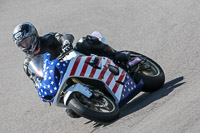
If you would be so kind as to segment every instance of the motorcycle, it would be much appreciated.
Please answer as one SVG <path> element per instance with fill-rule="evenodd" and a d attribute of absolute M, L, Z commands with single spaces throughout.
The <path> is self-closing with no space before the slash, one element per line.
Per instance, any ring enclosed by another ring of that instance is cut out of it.
<path fill-rule="evenodd" d="M 43 54 L 35 56 L 29 63 L 29 71 L 33 76 L 36 86 L 38 90 L 38 94 L 43 100 L 46 99 L 46 102 L 53 102 L 56 106 L 61 107 L 72 109 L 76 113 L 81 116 L 94 121 L 107 122 L 112 121 L 118 117 L 120 112 L 120 108 L 122 107 L 134 97 L 142 91 L 145 92 L 152 92 L 157 90 L 163 86 L 165 80 L 165 76 L 163 71 L 159 64 L 158 65 L 155 61 L 148 57 L 139 53 L 131 51 L 121 51 L 124 52 L 129 52 L 131 59 L 129 63 L 131 67 L 127 67 L 127 66 L 114 61 L 107 57 L 94 55 L 87 56 L 74 50 L 67 53 L 62 53 L 58 58 L 54 60 L 50 60 L 50 54 L 48 53 Z"/>

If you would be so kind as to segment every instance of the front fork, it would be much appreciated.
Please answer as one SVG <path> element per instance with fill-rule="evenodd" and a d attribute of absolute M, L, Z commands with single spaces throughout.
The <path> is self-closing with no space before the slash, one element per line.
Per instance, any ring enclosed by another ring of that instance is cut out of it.
<path fill-rule="evenodd" d="M 67 104 L 69 100 L 70 95 L 74 92 L 78 92 L 82 94 L 88 98 L 90 98 L 92 96 L 92 92 L 90 91 L 89 87 L 84 84 L 84 83 L 79 80 L 75 78 L 72 78 L 72 81 L 77 84 L 73 85 L 67 89 L 67 90 L 64 95 L 64 100 L 63 98 L 64 102 L 64 105 L 68 105 Z"/>

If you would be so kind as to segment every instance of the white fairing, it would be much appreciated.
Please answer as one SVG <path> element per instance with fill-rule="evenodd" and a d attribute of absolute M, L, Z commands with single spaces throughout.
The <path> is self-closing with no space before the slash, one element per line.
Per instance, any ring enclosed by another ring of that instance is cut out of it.
<path fill-rule="evenodd" d="M 73 59 L 72 58 L 84 55 L 84 54 L 81 53 L 77 51 L 73 51 L 68 54 L 70 55 L 65 56 L 63 59 L 64 61 L 69 60 Z"/>

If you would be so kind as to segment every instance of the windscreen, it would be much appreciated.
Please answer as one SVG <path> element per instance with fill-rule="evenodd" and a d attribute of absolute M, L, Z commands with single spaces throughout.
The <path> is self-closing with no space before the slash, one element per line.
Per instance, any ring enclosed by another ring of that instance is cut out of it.
<path fill-rule="evenodd" d="M 39 80 L 43 78 L 43 71 L 42 73 L 43 69 L 43 64 L 44 56 L 42 53 L 41 55 L 37 55 L 33 57 L 31 61 L 29 63 L 28 70 L 30 74 L 31 74 L 34 81 L 35 81 Z"/>

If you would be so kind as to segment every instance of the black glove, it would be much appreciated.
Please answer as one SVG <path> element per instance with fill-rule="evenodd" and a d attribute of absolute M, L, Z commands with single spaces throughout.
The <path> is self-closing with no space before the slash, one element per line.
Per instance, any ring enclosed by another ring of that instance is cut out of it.
<path fill-rule="evenodd" d="M 73 48 L 72 44 L 68 43 L 65 43 L 62 47 L 62 51 L 65 52 L 67 52 L 73 49 Z"/>
<path fill-rule="evenodd" d="M 72 44 L 74 39 L 73 35 L 69 34 L 64 34 L 64 35 L 60 37 L 60 41 L 62 44 L 62 50 L 63 52 L 67 52 L 73 49 L 73 48 Z"/>
<path fill-rule="evenodd" d="M 70 34 L 64 34 L 64 35 L 60 37 L 60 41 L 64 46 L 66 43 L 71 44 L 72 44 L 74 40 L 74 36 Z"/>
<path fill-rule="evenodd" d="M 71 44 L 73 43 L 74 37 L 74 36 L 70 34 L 66 34 L 62 35 L 62 34 L 57 33 L 56 32 L 55 37 L 58 41 L 60 44 L 65 45 L 66 43 Z"/>

